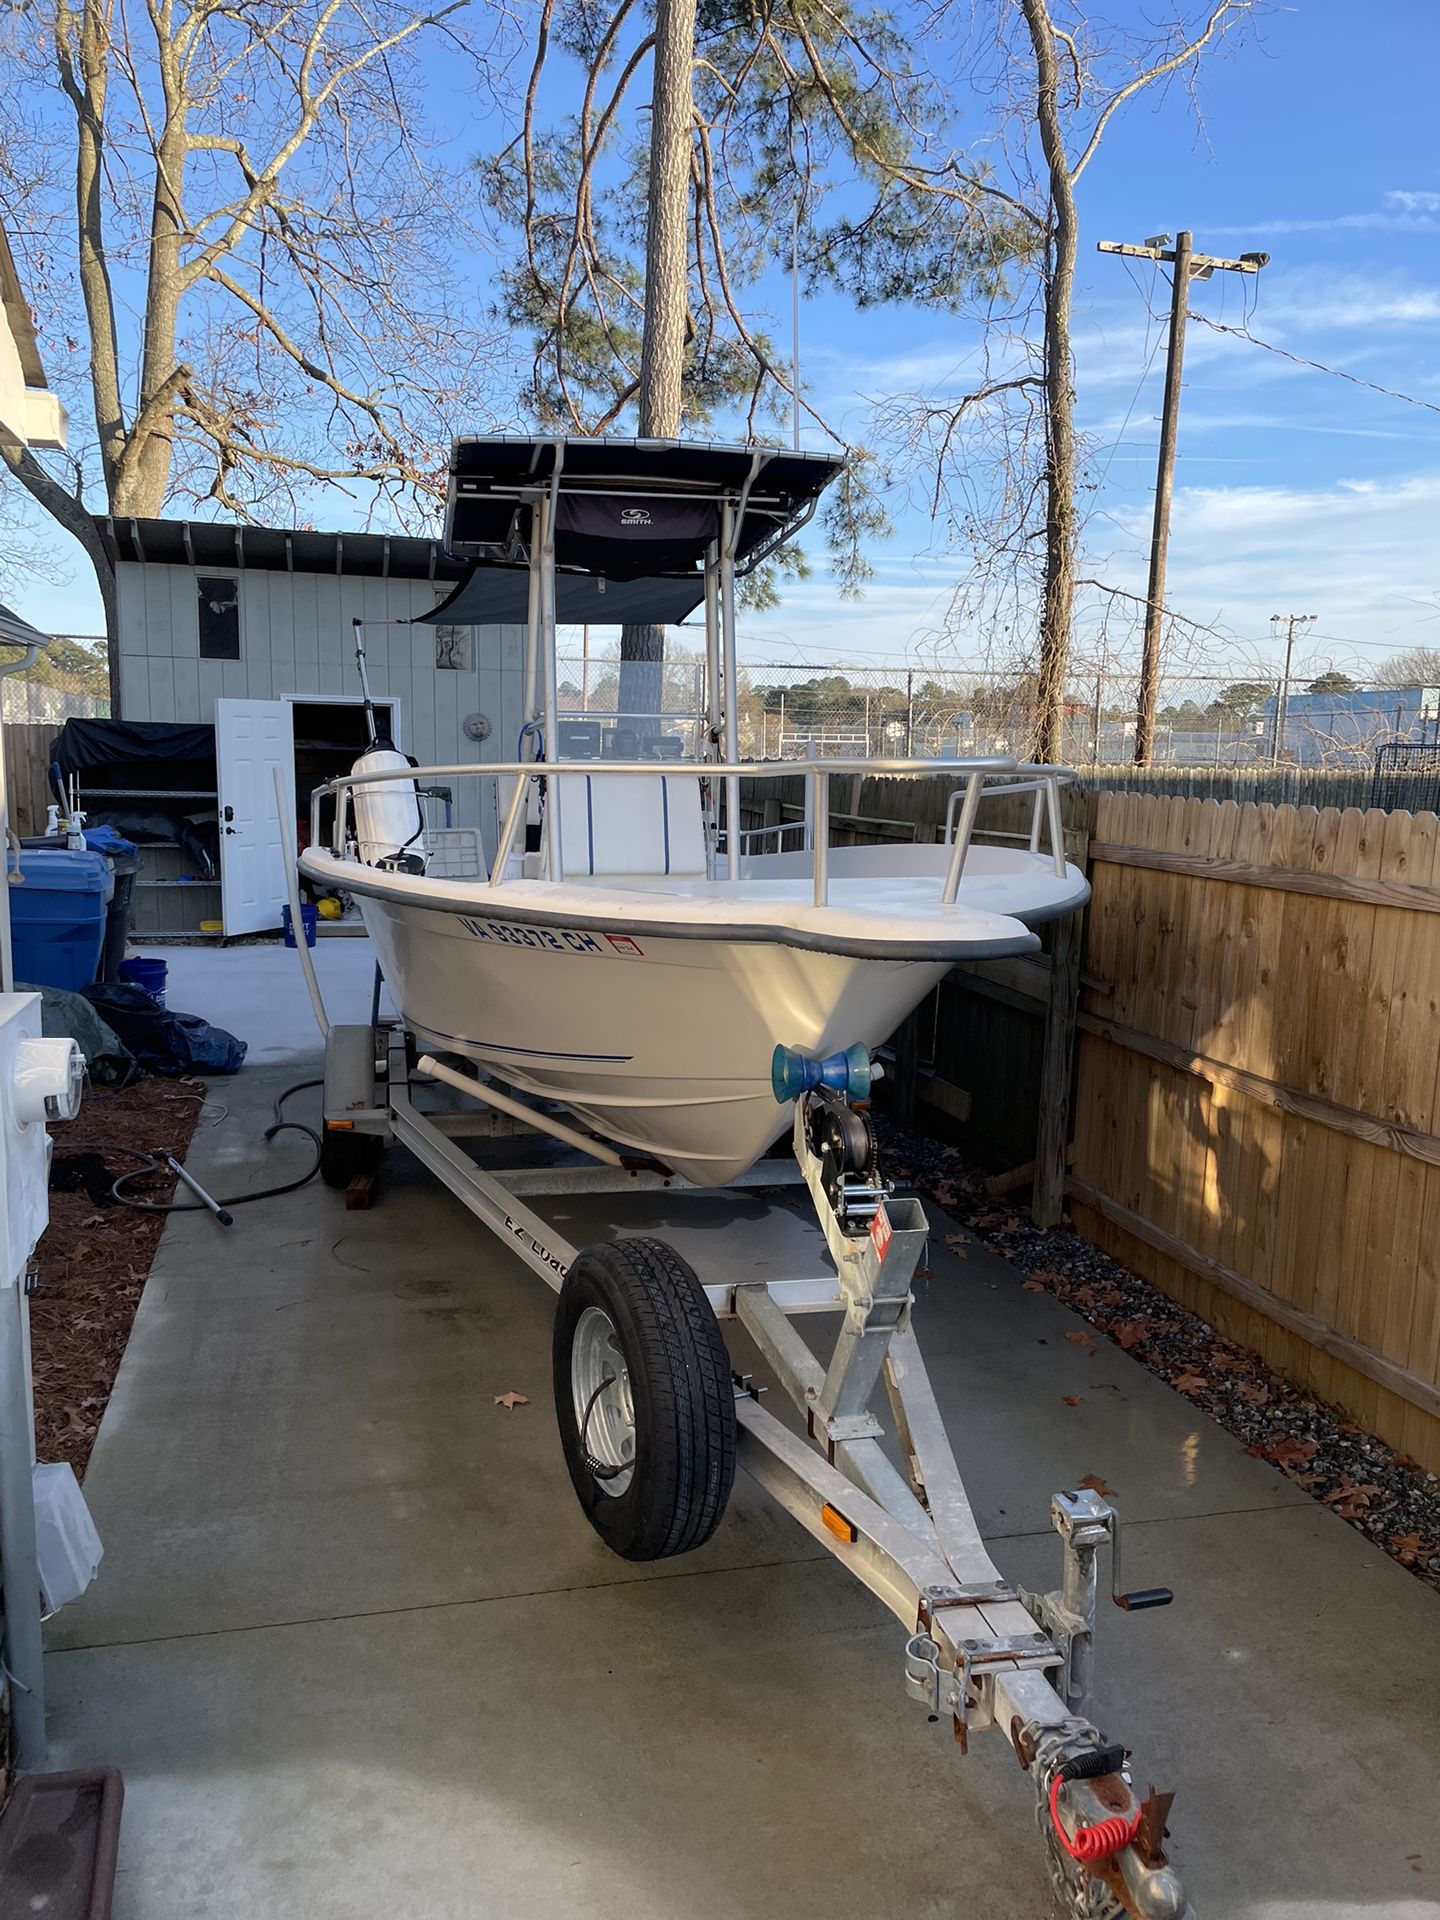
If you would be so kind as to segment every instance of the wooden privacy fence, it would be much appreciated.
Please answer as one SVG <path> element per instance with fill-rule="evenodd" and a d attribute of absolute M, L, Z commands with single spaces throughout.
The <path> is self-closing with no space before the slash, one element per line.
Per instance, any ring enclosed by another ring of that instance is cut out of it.
<path fill-rule="evenodd" d="M 1301 1384 L 1342 1405 L 1366 1427 L 1440 1471 L 1440 823 L 1434 815 L 1229 803 L 1102 793 L 1090 850 L 1093 893 L 1084 963 L 1090 985 L 1082 989 L 1071 1196 L 1081 1230 Z"/>
<path fill-rule="evenodd" d="M 48 804 L 52 797 L 48 781 L 49 750 L 57 731 L 55 723 L 7 723 L 3 728 L 6 788 L 10 826 L 19 835 L 36 835 L 45 831 Z"/>

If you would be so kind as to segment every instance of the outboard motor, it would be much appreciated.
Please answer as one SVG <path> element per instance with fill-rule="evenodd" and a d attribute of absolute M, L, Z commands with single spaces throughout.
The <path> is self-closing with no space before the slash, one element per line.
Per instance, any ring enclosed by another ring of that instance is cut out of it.
<path fill-rule="evenodd" d="M 363 863 L 393 871 L 422 874 L 427 864 L 424 821 L 418 790 L 414 780 L 394 780 L 353 789 L 351 797 L 358 854 Z M 368 683 L 361 619 L 353 620 L 356 656 L 371 742 L 351 768 L 352 775 L 399 770 L 416 766 L 417 762 L 400 752 L 389 737 L 380 733 Z"/>

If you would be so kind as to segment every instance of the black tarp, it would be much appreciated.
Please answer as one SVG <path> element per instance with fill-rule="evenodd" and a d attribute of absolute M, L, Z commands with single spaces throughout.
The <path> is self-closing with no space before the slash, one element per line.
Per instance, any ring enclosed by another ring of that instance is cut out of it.
<path fill-rule="evenodd" d="M 556 618 L 559 625 L 676 624 L 688 617 L 703 600 L 703 580 L 700 576 L 611 580 L 594 576 L 556 573 Z M 524 624 L 528 616 L 529 567 L 477 564 L 438 606 L 418 618 L 420 623 L 469 625 Z"/>
<path fill-rule="evenodd" d="M 145 779 L 110 778 L 99 784 L 198 789 L 215 787 L 215 735 L 213 725 L 72 718 L 64 724 L 51 747 L 51 759 L 64 777 L 100 767 L 113 768 L 144 764 Z M 198 767 L 204 778 L 195 777 Z"/>
<path fill-rule="evenodd" d="M 78 774 L 85 795 L 84 809 L 91 824 L 107 823 L 141 845 L 175 842 L 183 849 L 195 876 L 212 881 L 218 870 L 218 825 L 215 818 L 217 776 L 214 726 L 202 724 L 74 719 L 66 722 L 50 746 L 52 788 L 57 768 L 62 784 Z M 122 790 L 113 798 L 106 798 L 103 789 Z"/>

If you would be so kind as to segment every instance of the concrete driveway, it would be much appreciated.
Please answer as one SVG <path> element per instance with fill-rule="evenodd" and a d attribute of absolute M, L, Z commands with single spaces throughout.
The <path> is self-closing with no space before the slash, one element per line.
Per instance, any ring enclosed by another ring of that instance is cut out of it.
<path fill-rule="evenodd" d="M 321 1185 L 238 1212 L 233 1230 L 181 1215 L 166 1230 L 86 1483 L 107 1553 L 97 1585 L 50 1626 L 52 1765 L 119 1764 L 127 1781 L 116 1920 L 701 1920 L 1035 1920 L 1048 1909 L 1030 1785 L 993 1735 L 964 1758 L 902 1693 L 900 1625 L 741 1476 L 725 1524 L 699 1554 L 640 1568 L 612 1559 L 582 1519 L 566 1477 L 548 1396 L 550 1294 L 405 1155 L 392 1149 L 381 1204 L 357 1214 Z M 1116 1490 L 1126 1530 L 1127 1583 L 1174 1586 L 1168 1612 L 1102 1619 L 1098 1717 L 1136 1749 L 1138 1780 L 1177 1788 L 1173 1851 L 1204 1920 L 1415 1920 L 1440 1915 L 1440 1609 L 1431 1593 L 1108 1344 L 1091 1357 L 1063 1339 L 1074 1317 L 974 1243 L 957 1259 L 937 1239 L 915 1319 L 982 1523 L 1005 1574 L 1029 1586 L 1054 1583 L 1059 1555 L 1046 1515 L 1051 1490 L 1097 1472 Z M 172 950 L 171 1002 L 225 1023 L 252 1042 L 251 1065 L 215 1091 L 229 1111 L 197 1134 L 190 1165 L 228 1193 L 304 1166 L 303 1142 L 260 1142 L 276 1091 L 319 1070 L 293 954 L 244 947 L 224 953 Z M 783 1196 L 638 1196 L 544 1207 L 576 1242 L 637 1230 L 671 1238 L 705 1277 L 817 1266 L 820 1235 Z M 318 953 L 336 1017 L 368 1017 L 370 961 L 365 942 L 326 941 Z M 493 1398 L 513 1388 L 531 1403 L 507 1412 Z"/>

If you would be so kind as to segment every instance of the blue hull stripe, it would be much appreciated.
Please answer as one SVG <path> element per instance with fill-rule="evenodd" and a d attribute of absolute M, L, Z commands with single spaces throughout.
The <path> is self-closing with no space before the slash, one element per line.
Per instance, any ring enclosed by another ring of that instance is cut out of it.
<path fill-rule="evenodd" d="M 476 1038 L 462 1038 L 427 1025 L 424 1030 L 443 1039 L 452 1041 L 461 1046 L 483 1048 L 488 1051 L 507 1052 L 548 1059 L 586 1061 L 603 1063 L 624 1064 L 631 1062 L 634 1056 L 563 1052 L 489 1042 Z"/>

